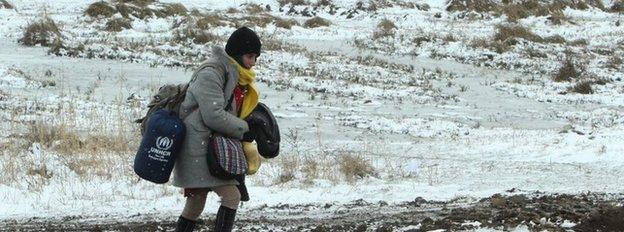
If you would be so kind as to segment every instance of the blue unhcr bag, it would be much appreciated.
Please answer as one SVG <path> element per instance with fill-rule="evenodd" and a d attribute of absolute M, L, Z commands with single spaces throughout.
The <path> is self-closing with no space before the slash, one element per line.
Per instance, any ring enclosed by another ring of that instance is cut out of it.
<path fill-rule="evenodd" d="M 145 129 L 141 143 L 134 160 L 134 170 L 137 175 L 146 180 L 156 183 L 167 183 L 173 168 L 176 156 L 183 142 L 186 130 L 185 126 L 181 119 L 175 113 L 165 109 L 161 109 L 154 112 L 150 115 L 149 119 L 145 125 Z"/>

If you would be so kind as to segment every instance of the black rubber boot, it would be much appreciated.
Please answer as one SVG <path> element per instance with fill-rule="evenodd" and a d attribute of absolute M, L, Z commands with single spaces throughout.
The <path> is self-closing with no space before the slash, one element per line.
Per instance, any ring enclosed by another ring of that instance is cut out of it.
<path fill-rule="evenodd" d="M 224 206 L 220 206 L 219 210 L 218 210 L 215 222 L 215 232 L 228 232 L 232 231 L 236 214 L 236 210 L 228 208 Z"/>
<path fill-rule="evenodd" d="M 196 222 L 185 218 L 181 216 L 180 216 L 177 222 L 177 224 L 175 232 L 192 232 L 195 226 Z"/>

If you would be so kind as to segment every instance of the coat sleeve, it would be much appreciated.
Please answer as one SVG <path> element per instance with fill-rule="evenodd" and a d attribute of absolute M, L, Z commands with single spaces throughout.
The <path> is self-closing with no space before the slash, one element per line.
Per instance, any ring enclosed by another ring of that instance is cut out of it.
<path fill-rule="evenodd" d="M 242 139 L 244 133 L 249 130 L 247 123 L 243 120 L 225 111 L 225 103 L 223 88 L 225 81 L 225 77 L 221 75 L 213 68 L 208 67 L 199 71 L 194 82 L 190 85 L 188 90 L 197 101 L 202 120 L 207 127 L 220 134 L 234 138 Z"/>

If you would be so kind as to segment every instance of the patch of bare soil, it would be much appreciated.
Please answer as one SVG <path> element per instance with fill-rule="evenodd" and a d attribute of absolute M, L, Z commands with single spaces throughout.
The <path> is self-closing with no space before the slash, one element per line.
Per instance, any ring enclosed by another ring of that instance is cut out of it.
<path fill-rule="evenodd" d="M 444 229 L 448 231 L 458 231 L 479 228 L 493 228 L 501 230 L 508 230 L 521 225 L 527 226 L 531 231 L 624 231 L 624 207 L 618 206 L 623 201 L 624 195 L 602 194 L 591 193 L 579 195 L 570 195 L 562 194 L 548 195 L 534 193 L 504 195 L 498 194 L 476 201 L 469 199 L 458 199 L 446 202 L 427 201 L 421 198 L 399 204 L 389 204 L 385 202 L 370 202 L 359 200 L 344 205 L 322 204 L 265 206 L 242 210 L 236 221 L 237 231 L 309 231 L 313 232 L 338 231 L 374 231 L 378 232 L 402 230 L 407 231 L 426 231 L 438 229 Z M 85 218 L 77 217 L 55 218 L 35 218 L 0 221 L 0 231 L 174 231 L 175 219 L 151 215 L 138 215 L 131 217 L 119 217 Z M 209 231 L 215 215 L 210 215 L 204 221 L 200 221 L 196 231 Z"/>

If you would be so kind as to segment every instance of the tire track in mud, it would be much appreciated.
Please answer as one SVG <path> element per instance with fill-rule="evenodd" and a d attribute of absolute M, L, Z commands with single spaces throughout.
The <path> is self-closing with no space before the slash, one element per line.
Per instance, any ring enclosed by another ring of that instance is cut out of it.
<path fill-rule="evenodd" d="M 620 206 L 624 199 L 624 195 L 589 193 L 577 195 L 532 193 L 530 194 L 504 195 L 498 194 L 478 200 L 461 198 L 446 202 L 425 200 L 421 198 L 397 204 L 389 204 L 381 201 L 374 203 L 358 200 L 344 205 L 324 204 L 263 206 L 241 212 L 236 223 L 237 231 L 313 231 L 317 232 L 334 231 L 424 231 L 440 229 L 451 231 L 470 230 L 480 228 L 493 228 L 506 231 L 523 225 L 532 231 L 624 231 L 624 207 Z M 129 217 L 113 217 L 91 218 L 74 217 L 56 218 L 35 218 L 0 221 L 0 231 L 173 231 L 175 224 L 174 219 L 155 215 L 138 215 Z M 196 231 L 209 231 L 214 216 L 210 215 L 207 220 L 201 220 Z"/>

